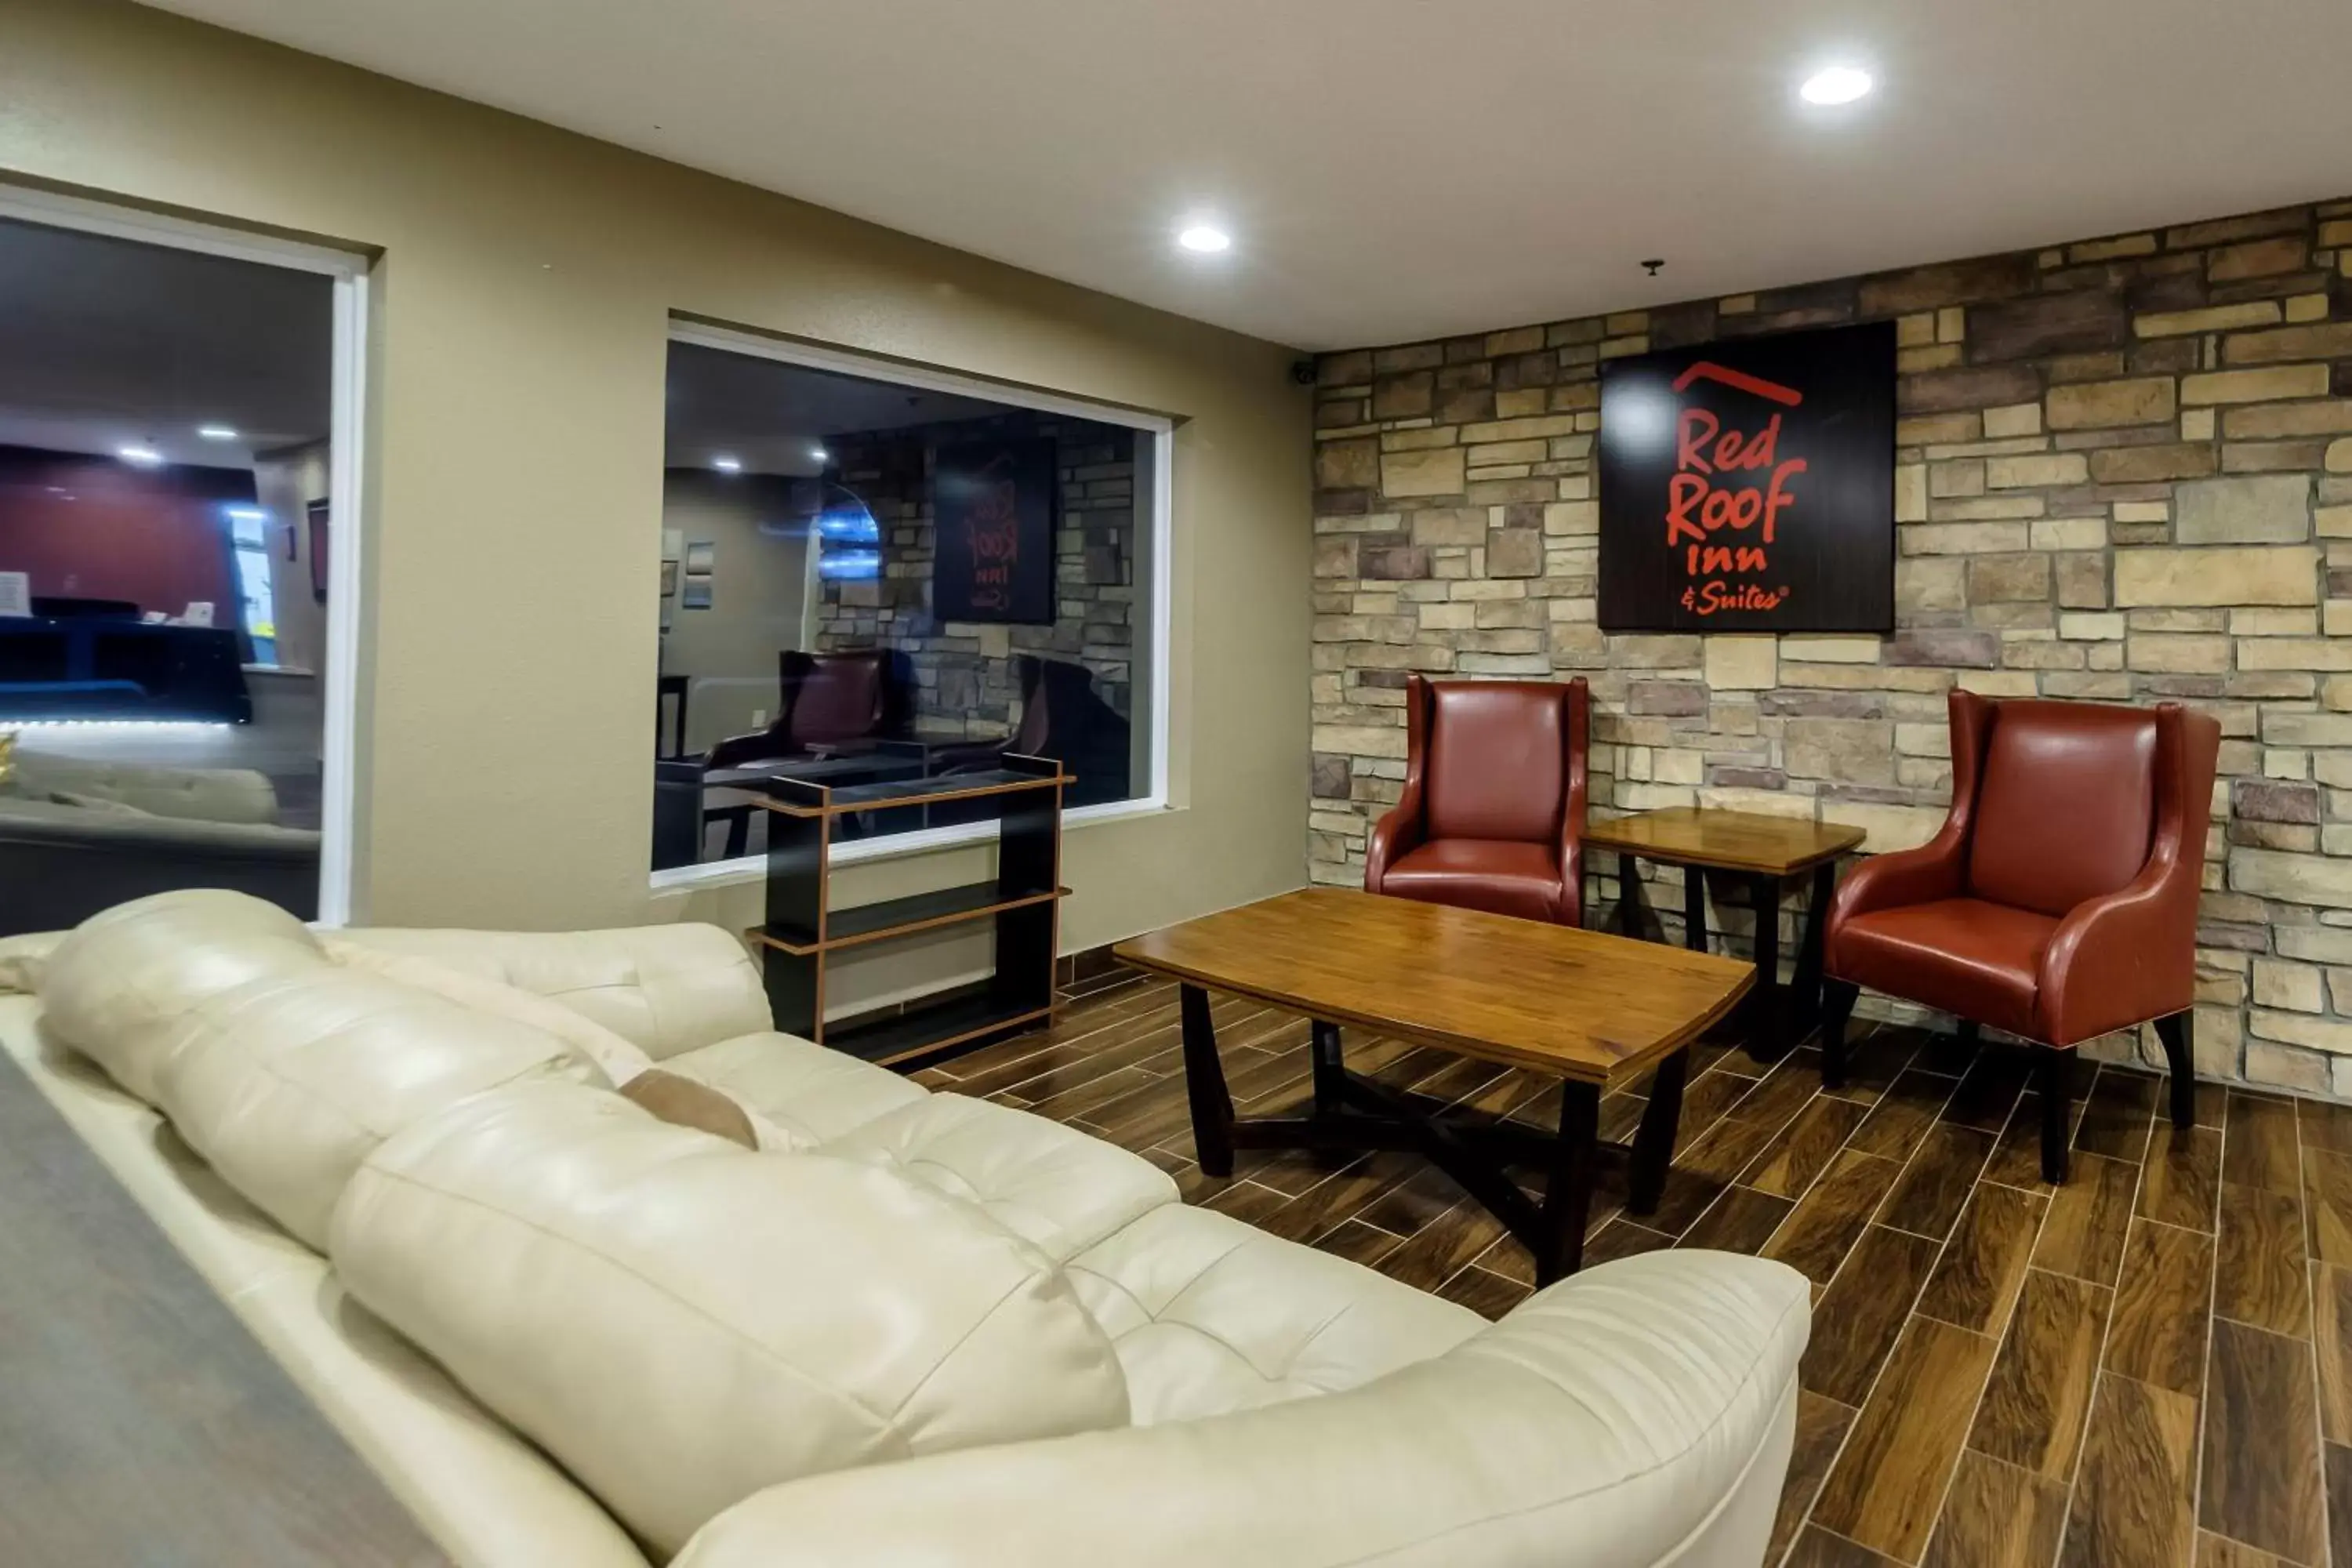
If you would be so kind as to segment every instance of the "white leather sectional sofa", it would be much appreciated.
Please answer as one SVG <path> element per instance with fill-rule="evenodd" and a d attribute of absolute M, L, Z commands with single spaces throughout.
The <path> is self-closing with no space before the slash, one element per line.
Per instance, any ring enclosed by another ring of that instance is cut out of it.
<path fill-rule="evenodd" d="M 172 893 L 110 910 L 68 937 L 1 945 L 0 1041 L 457 1563 L 487 1568 L 713 1568 L 1378 1564 L 1748 1568 L 1760 1562 L 1790 1453 L 1809 1292 L 1792 1270 L 1744 1257 L 1673 1251 L 1598 1267 L 1538 1294 L 1497 1324 L 1340 1259 L 1181 1203 L 1166 1173 L 1128 1152 L 1023 1112 L 942 1093 L 770 1029 L 756 973 L 732 937 L 702 926 L 551 935 L 379 931 L 319 934 L 256 900 Z M 611 1087 L 654 1064 L 724 1091 L 754 1119 L 759 1150 L 657 1120 Z"/>

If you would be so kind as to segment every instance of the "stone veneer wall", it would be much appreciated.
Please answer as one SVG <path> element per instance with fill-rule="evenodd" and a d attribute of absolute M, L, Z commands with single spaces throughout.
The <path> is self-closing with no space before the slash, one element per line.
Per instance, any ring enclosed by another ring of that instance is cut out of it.
<path fill-rule="evenodd" d="M 886 643 L 907 652 L 917 684 L 912 712 L 924 731 L 996 738 L 1016 722 L 1019 693 L 1014 655 L 1026 653 L 1083 664 L 1095 674 L 1097 693 L 1123 715 L 1129 711 L 1134 650 L 1136 499 L 1133 433 L 1122 427 L 1024 412 L 991 418 L 827 438 L 835 461 L 828 474 L 865 500 L 882 532 L 883 575 L 878 581 L 824 581 L 817 613 L 817 646 L 822 651 Z M 1052 626 L 951 623 L 936 620 L 929 607 L 935 543 L 930 478 L 936 448 L 992 433 L 1050 437 L 1056 441 L 1062 509 L 1055 533 L 1056 620 Z"/>
<path fill-rule="evenodd" d="M 2201 1072 L 2302 1090 L 2352 1094 L 2352 202 L 2339 202 L 1825 283 L 1320 358 L 1317 448 L 1312 876 L 1358 884 L 1369 825 L 1397 795 L 1405 751 L 1401 688 L 1407 674 L 1590 679 L 1594 700 L 1592 800 L 1598 812 L 1698 803 L 1817 816 L 1866 826 L 1876 850 L 1918 844 L 1941 823 L 1949 788 L 1946 694 L 1955 684 L 1987 694 L 2140 702 L 2176 698 L 2216 714 L 2224 728 L 2202 910 L 2197 1053 Z M 1889 318 L 1900 328 L 1895 636 L 1606 636 L 1595 626 L 1597 367 L 1607 358 L 1749 333 Z M 1614 903 L 1614 858 L 1594 852 L 1588 909 Z M 1679 931 L 1680 878 L 1664 869 L 1652 902 Z M 1716 914 L 1738 942 L 1751 917 L 1736 907 Z"/>

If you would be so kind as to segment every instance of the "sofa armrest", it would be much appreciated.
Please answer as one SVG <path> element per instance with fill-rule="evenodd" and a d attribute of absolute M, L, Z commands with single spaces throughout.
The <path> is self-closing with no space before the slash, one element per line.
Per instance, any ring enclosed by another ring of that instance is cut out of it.
<path fill-rule="evenodd" d="M 1391 1568 L 1636 1568 L 1697 1548 L 1689 1561 L 1756 1562 L 1763 1554 L 1794 1434 L 1795 1380 L 1810 1322 L 1807 1282 L 1782 1266 L 1725 1254 L 1664 1251 L 1600 1267 L 1554 1286 L 1455 1350 L 1353 1390 L 1208 1418 L 972 1450 L 813 1478 L 762 1491 L 709 1521 L 675 1561 L 675 1568 L 814 1568 L 854 1562 L 943 1568 L 1175 1568 L 1380 1563 Z"/>

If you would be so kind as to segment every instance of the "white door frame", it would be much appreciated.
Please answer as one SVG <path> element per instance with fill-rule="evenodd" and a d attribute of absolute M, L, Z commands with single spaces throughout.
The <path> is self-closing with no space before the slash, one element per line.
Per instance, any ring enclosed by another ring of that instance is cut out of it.
<path fill-rule="evenodd" d="M 31 188 L 0 184 L 0 216 L 328 276 L 333 280 L 333 349 L 329 505 L 332 529 L 324 669 L 320 671 L 323 717 L 320 925 L 339 926 L 352 922 L 356 852 L 357 724 L 362 640 L 364 533 L 362 483 L 370 258 L 360 253 Z"/>

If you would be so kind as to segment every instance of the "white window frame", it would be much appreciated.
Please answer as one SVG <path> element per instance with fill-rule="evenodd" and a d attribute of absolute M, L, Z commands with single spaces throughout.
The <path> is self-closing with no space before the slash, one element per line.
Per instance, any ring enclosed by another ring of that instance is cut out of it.
<path fill-rule="evenodd" d="M 669 341 L 913 388 L 951 394 L 1126 427 L 1152 441 L 1150 519 L 1143 532 L 1149 554 L 1149 662 L 1143 670 L 1151 743 L 1148 789 L 1139 797 L 1071 809 L 1064 815 L 1065 825 L 1073 827 L 1150 815 L 1170 810 L 1169 790 L 1172 583 L 1172 511 L 1173 420 L 1164 416 L 801 341 L 781 338 L 673 317 Z M 893 858 L 994 838 L 994 825 L 980 821 L 853 840 L 834 847 L 835 865 Z M 656 893 L 756 882 L 765 876 L 764 857 L 753 855 L 651 872 Z"/>
<path fill-rule="evenodd" d="M 333 280 L 330 505 L 334 538 L 331 558 L 324 669 L 320 672 L 323 710 L 320 865 L 317 924 L 328 928 L 352 921 L 357 818 L 357 718 L 360 687 L 365 521 L 362 504 L 370 258 L 362 254 L 58 193 L 0 184 L 0 216 L 327 276 Z"/>

